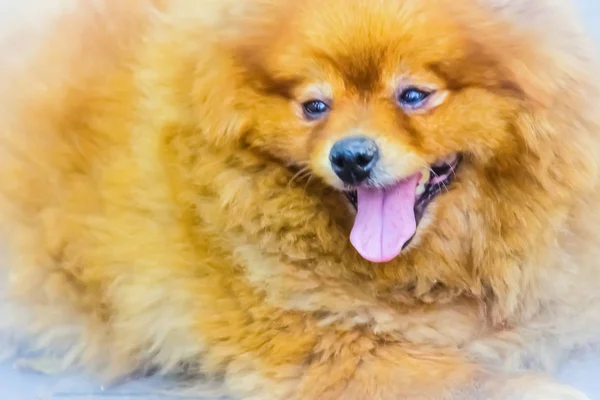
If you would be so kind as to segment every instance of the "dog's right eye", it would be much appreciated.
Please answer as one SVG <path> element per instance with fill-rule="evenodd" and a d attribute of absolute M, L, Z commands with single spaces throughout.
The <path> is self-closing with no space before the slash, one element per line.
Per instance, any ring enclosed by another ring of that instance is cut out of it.
<path fill-rule="evenodd" d="M 306 117 L 311 120 L 317 119 L 323 117 L 328 112 L 330 108 L 325 102 L 318 100 L 312 100 L 302 104 L 303 109 Z"/>

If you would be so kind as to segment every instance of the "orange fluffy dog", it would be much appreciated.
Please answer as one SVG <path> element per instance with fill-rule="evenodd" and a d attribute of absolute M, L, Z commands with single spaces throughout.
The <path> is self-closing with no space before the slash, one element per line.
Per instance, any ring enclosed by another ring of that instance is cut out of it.
<path fill-rule="evenodd" d="M 233 398 L 269 400 L 524 399 L 585 399 L 584 395 L 544 377 L 570 352 L 600 339 L 600 217 L 598 101 L 587 44 L 567 12 L 550 0 L 130 0 L 82 1 L 53 20 L 3 69 L 0 171 L 2 220 L 11 259 L 7 268 L 11 314 L 2 314 L 11 332 L 32 336 L 36 347 L 64 356 L 64 366 L 83 366 L 112 379 L 151 368 L 167 375 L 181 371 L 217 382 Z"/>

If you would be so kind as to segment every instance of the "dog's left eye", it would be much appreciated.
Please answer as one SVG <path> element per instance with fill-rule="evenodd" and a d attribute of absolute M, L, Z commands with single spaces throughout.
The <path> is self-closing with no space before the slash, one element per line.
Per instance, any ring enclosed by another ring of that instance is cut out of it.
<path fill-rule="evenodd" d="M 432 93 L 421 89 L 410 87 L 405 89 L 399 94 L 398 99 L 399 104 L 403 107 L 412 108 L 419 107 Z"/>
<path fill-rule="evenodd" d="M 302 108 L 303 106 L 304 113 L 307 118 L 312 120 L 317 119 L 323 116 L 328 112 L 330 108 L 325 102 L 318 100 L 312 100 L 307 102 L 303 103 Z"/>

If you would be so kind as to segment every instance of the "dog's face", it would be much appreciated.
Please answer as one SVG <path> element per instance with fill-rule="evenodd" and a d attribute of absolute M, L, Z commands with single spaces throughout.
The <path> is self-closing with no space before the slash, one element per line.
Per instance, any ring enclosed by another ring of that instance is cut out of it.
<path fill-rule="evenodd" d="M 293 167 L 309 169 L 329 185 L 345 192 L 358 211 L 350 240 L 361 255 L 374 262 L 385 262 L 397 257 L 415 236 L 436 228 L 436 219 L 444 218 L 443 213 L 431 213 L 432 209 L 447 201 L 446 191 L 461 190 L 461 171 L 473 167 L 473 159 L 481 165 L 519 150 L 519 140 L 513 132 L 513 119 L 520 106 L 521 92 L 494 64 L 493 59 L 481 53 L 463 25 L 449 16 L 441 1 L 383 0 L 337 0 L 333 1 L 303 0 L 276 7 L 239 47 L 239 60 L 251 90 L 248 96 L 252 104 L 253 128 L 245 139 L 249 145 Z M 429 223 L 418 225 L 426 214 Z"/>

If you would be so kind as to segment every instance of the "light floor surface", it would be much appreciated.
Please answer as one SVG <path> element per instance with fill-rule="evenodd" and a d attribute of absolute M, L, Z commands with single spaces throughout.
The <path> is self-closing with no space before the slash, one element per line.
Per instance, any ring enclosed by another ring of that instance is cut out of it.
<path fill-rule="evenodd" d="M 180 400 L 191 399 L 191 397 L 162 395 L 164 384 L 155 379 L 132 381 L 116 387 L 108 388 L 103 388 L 87 377 L 79 375 L 62 375 L 56 376 L 24 371 L 11 362 L 0 364 L 0 399 L 5 400 L 139 400 Z M 591 400 L 600 400 L 600 352 L 575 359 L 563 367 L 557 378 L 562 381 L 578 388 L 587 394 Z"/>

